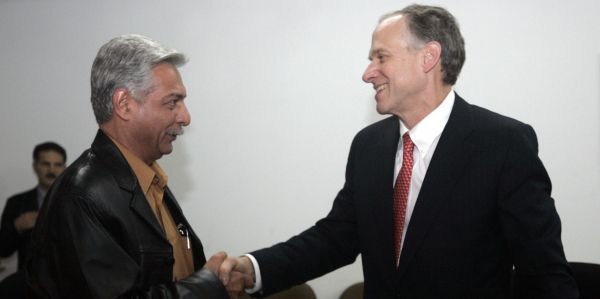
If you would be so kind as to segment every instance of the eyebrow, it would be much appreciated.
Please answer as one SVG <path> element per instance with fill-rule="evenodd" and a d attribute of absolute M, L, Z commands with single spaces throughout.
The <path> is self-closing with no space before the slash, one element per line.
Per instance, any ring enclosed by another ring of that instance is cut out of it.
<path fill-rule="evenodd" d="M 175 98 L 180 99 L 184 99 L 187 95 L 183 93 L 173 92 L 172 92 L 163 97 L 163 99 Z"/>
<path fill-rule="evenodd" d="M 380 48 L 372 50 L 369 53 L 368 60 L 370 60 L 370 62 L 373 58 L 373 56 L 375 56 L 379 54 L 388 54 L 388 51 L 387 51 L 383 49 Z"/>

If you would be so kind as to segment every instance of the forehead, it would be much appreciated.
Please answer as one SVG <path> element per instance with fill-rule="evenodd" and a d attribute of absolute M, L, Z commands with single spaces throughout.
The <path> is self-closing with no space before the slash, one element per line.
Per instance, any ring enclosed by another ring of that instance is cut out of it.
<path fill-rule="evenodd" d="M 410 36 L 408 30 L 405 19 L 402 15 L 397 15 L 385 19 L 381 22 L 378 25 L 375 29 L 372 36 L 372 51 L 376 51 L 379 47 L 390 47 L 396 45 L 407 45 Z"/>
<path fill-rule="evenodd" d="M 176 66 L 166 62 L 156 65 L 152 70 L 152 75 L 153 85 L 155 88 L 162 89 L 162 92 L 171 92 L 183 95 L 184 97 L 186 91 L 179 72 Z"/>
<path fill-rule="evenodd" d="M 370 56 L 372 56 L 379 52 L 394 52 L 401 49 L 408 48 L 410 36 L 409 34 L 405 19 L 400 14 L 386 19 L 379 23 L 373 32 L 371 43 Z"/>
<path fill-rule="evenodd" d="M 50 162 L 58 161 L 62 162 L 63 161 L 63 157 L 59 152 L 52 150 L 45 150 L 47 151 L 43 151 L 39 152 L 38 159 L 38 161 L 52 161 Z"/>
<path fill-rule="evenodd" d="M 406 19 L 402 14 L 398 14 L 398 15 L 391 16 L 381 20 L 376 29 L 382 27 L 386 27 L 396 25 L 400 23 L 405 23 L 405 19 Z"/>

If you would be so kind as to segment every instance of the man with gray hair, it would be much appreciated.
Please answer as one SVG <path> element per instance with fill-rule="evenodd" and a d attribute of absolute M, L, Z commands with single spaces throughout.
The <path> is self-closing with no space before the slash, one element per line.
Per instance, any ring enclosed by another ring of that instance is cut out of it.
<path fill-rule="evenodd" d="M 46 298 L 226 298 L 228 295 L 215 273 L 226 255 L 219 252 L 207 262 L 199 239 L 184 216 L 167 183 L 167 176 L 155 160 L 172 151 L 172 144 L 190 122 L 190 115 L 184 103 L 186 91 L 177 68 L 185 63 L 185 56 L 146 37 L 137 35 L 125 35 L 113 39 L 101 47 L 93 63 L 91 74 L 91 102 L 99 129 L 90 149 L 86 150 L 55 182 L 44 203 L 34 233 L 34 252 L 26 271 L 31 290 L 37 297 Z"/>
<path fill-rule="evenodd" d="M 560 221 L 550 194 L 550 179 L 537 154 L 537 140 L 533 129 L 528 125 L 465 102 L 453 89 L 465 59 L 464 42 L 456 20 L 446 9 L 432 6 L 412 5 L 384 16 L 373 32 L 368 66 L 361 78 L 374 88 L 377 112 L 392 115 L 367 127 L 357 134 L 351 146 L 346 172 L 346 181 L 327 216 L 305 231 L 287 241 L 240 258 L 226 259 L 221 268 L 224 281 L 232 270 L 255 275 L 253 290 L 267 295 L 314 278 L 353 262 L 361 254 L 364 279 L 364 298 L 511 298 L 515 298 L 578 299 L 578 290 L 563 252 Z"/>

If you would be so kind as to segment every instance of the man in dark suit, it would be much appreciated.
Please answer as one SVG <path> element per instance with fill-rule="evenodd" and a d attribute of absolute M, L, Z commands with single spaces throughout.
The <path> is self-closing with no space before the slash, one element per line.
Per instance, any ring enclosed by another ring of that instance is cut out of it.
<path fill-rule="evenodd" d="M 373 85 L 378 113 L 393 115 L 367 127 L 357 134 L 352 144 L 347 164 L 345 185 L 336 198 L 328 215 L 310 228 L 287 241 L 239 258 L 230 258 L 221 265 L 221 275 L 224 280 L 231 272 L 239 271 L 254 275 L 256 283 L 251 291 L 267 295 L 314 278 L 353 262 L 358 254 L 362 255 L 365 298 L 512 298 L 511 278 L 514 270 L 514 290 L 517 298 L 578 298 L 578 292 L 563 252 L 560 221 L 550 194 L 551 185 L 548 175 L 537 154 L 538 146 L 534 131 L 529 125 L 467 103 L 452 90 L 465 59 L 464 42 L 454 17 L 443 8 L 417 5 L 384 16 L 374 31 L 369 56 L 371 61 L 362 77 L 364 81 Z"/>
<path fill-rule="evenodd" d="M 40 298 L 227 298 L 228 294 L 215 274 L 226 254 L 220 253 L 206 261 L 202 244 L 187 221 L 167 184 L 167 177 L 156 161 L 164 155 L 172 152 L 172 143 L 190 122 L 190 115 L 184 103 L 186 91 L 177 68 L 187 60 L 182 53 L 166 47 L 151 39 L 140 35 L 125 35 L 114 38 L 100 48 L 92 67 L 91 78 L 92 93 L 91 100 L 96 120 L 100 127 L 92 144 L 54 183 L 40 211 L 40 216 L 34 232 L 34 251 L 26 269 L 32 292 Z"/>
<path fill-rule="evenodd" d="M 36 221 L 39 209 L 47 191 L 56 178 L 64 170 L 66 162 L 66 152 L 63 147 L 53 142 L 45 142 L 35 146 L 33 153 L 33 169 L 38 179 L 38 184 L 35 188 L 13 196 L 8 199 L 2 214 L 0 230 L 0 256 L 7 257 L 18 251 L 18 263 L 17 272 L 5 278 L 0 284 L 0 298 L 23 298 L 26 286 L 23 272 L 25 263 L 29 256 L 31 248 L 31 233 Z"/>

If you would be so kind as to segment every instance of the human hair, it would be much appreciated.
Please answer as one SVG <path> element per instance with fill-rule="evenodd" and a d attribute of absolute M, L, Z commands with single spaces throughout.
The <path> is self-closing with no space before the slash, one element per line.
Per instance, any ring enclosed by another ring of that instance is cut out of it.
<path fill-rule="evenodd" d="M 35 146 L 33 152 L 33 159 L 35 163 L 39 160 L 41 151 L 42 152 L 50 151 L 54 151 L 60 154 L 63 158 L 63 162 L 66 163 L 67 159 L 67 155 L 65 149 L 61 146 L 58 144 L 54 142 L 49 141 L 47 142 L 41 143 Z"/>
<path fill-rule="evenodd" d="M 460 73 L 466 57 L 464 44 L 464 40 L 460 31 L 458 23 L 452 14 L 442 7 L 413 4 L 402 9 L 385 15 L 380 19 L 380 23 L 388 18 L 401 15 L 405 18 L 408 29 L 412 36 L 420 42 L 424 43 L 435 41 L 441 44 L 442 50 L 441 56 L 442 72 L 444 73 L 443 82 L 450 85 L 454 85 Z"/>
<path fill-rule="evenodd" d="M 179 67 L 187 62 L 184 54 L 162 45 L 156 41 L 142 35 L 130 34 L 113 38 L 100 48 L 93 63 L 91 73 L 91 98 L 92 106 L 97 123 L 101 124 L 111 119 L 113 111 L 112 96 L 115 90 L 119 88 L 126 88 L 136 100 L 141 101 L 152 89 L 152 68 L 161 63 L 169 63 Z"/>

